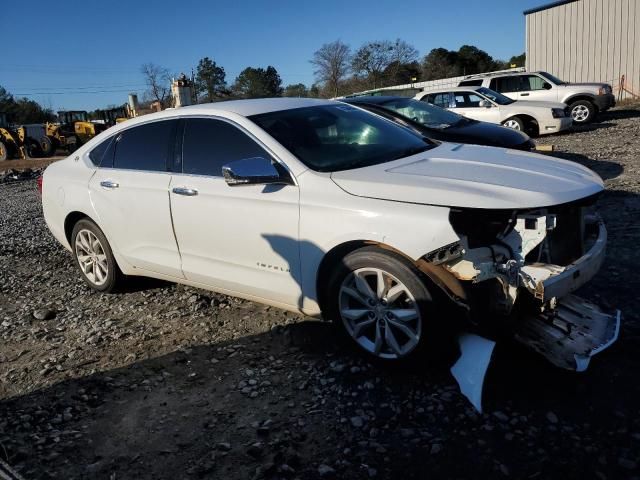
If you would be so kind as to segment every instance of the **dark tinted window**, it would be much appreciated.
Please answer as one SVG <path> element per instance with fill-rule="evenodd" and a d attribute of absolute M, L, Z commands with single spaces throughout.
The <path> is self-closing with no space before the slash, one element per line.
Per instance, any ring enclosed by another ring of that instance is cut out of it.
<path fill-rule="evenodd" d="M 331 104 L 265 113 L 248 117 L 273 137 L 306 165 L 317 171 L 337 171 L 363 167 L 382 163 L 416 154 L 434 146 L 405 128 L 372 114 L 345 104 L 339 105 Z"/>
<path fill-rule="evenodd" d="M 182 152 L 183 156 L 183 173 L 216 176 L 222 176 L 222 166 L 232 161 L 255 157 L 271 158 L 269 154 L 245 133 L 238 128 L 224 121 L 208 119 L 188 119 L 186 122 Z"/>
<path fill-rule="evenodd" d="M 114 137 L 110 137 L 92 149 L 89 155 L 91 160 L 94 165 L 99 166 L 102 162 L 105 155 Z M 111 155 L 113 153 L 111 148 Z M 112 162 L 106 162 L 107 164 Z"/>
<path fill-rule="evenodd" d="M 459 85 L 460 86 L 482 86 L 483 80 L 481 79 L 477 79 L 473 80 L 465 80 L 460 82 Z"/>
<path fill-rule="evenodd" d="M 426 97 L 426 101 L 442 108 L 450 108 L 450 93 L 439 93 L 437 94 L 431 94 Z"/>
<path fill-rule="evenodd" d="M 174 144 L 177 120 L 166 120 L 142 125 L 131 128 L 123 132 L 115 139 L 115 154 L 113 164 L 113 168 L 153 171 L 167 171 L 167 160 Z"/>
<path fill-rule="evenodd" d="M 508 76 L 506 77 L 493 78 L 490 83 L 490 89 L 499 92 L 516 92 L 521 90 L 521 78 L 518 76 Z"/>

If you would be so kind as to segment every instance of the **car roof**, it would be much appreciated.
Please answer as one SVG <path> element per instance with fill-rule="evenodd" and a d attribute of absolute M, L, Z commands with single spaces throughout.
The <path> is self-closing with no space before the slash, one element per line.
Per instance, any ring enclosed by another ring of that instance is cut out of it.
<path fill-rule="evenodd" d="M 539 74 L 543 71 L 518 71 L 516 72 L 492 73 L 480 74 L 476 74 L 465 77 L 462 81 L 466 81 L 470 80 L 490 78 L 508 76 L 515 76 L 533 74 Z"/>
<path fill-rule="evenodd" d="M 269 98 L 251 99 L 233 100 L 182 107 L 178 110 L 190 113 L 211 111 L 222 112 L 220 111 L 235 113 L 242 116 L 248 116 L 284 110 L 322 105 L 333 104 L 338 102 L 328 100 L 307 98 L 299 98 L 280 97 L 276 98 Z"/>
<path fill-rule="evenodd" d="M 360 96 L 354 97 L 341 99 L 341 101 L 352 104 L 364 103 L 371 104 L 382 104 L 390 101 L 404 99 L 411 100 L 411 97 L 393 96 Z"/>
<path fill-rule="evenodd" d="M 464 86 L 462 87 L 453 87 L 447 88 L 431 89 L 427 91 L 423 91 L 422 93 L 428 93 L 451 92 L 455 92 L 475 90 L 482 88 L 482 86 Z"/>

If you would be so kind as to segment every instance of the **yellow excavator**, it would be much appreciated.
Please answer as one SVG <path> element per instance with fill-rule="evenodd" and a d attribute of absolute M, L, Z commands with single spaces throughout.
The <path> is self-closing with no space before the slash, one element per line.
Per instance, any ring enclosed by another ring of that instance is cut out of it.
<path fill-rule="evenodd" d="M 0 161 L 17 158 L 22 159 L 26 159 L 25 137 L 25 133 L 24 129 L 13 129 L 9 126 L 5 112 L 0 112 Z"/>

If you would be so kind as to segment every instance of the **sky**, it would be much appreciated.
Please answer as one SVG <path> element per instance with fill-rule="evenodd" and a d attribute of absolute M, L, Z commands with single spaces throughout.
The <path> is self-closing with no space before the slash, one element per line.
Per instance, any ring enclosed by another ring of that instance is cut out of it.
<path fill-rule="evenodd" d="M 309 62 L 314 52 L 324 44 L 339 39 L 354 49 L 368 41 L 400 38 L 415 46 L 421 57 L 434 48 L 456 49 L 465 44 L 477 46 L 496 58 L 507 59 L 524 51 L 525 37 L 524 10 L 544 4 L 549 0 L 458 0 L 454 3 L 429 0 L 379 0 L 265 1 L 123 0 L 67 0 L 53 4 L 49 1 L 31 0 L 27 2 L 7 2 L 2 8 L 2 25 L 0 32 L 4 46 L 0 68 L 0 85 L 17 97 L 26 96 L 55 111 L 62 109 L 90 110 L 126 103 L 128 92 L 136 92 L 141 99 L 146 88 L 140 69 L 143 63 L 152 62 L 167 68 L 173 73 L 190 73 L 202 57 L 208 56 L 225 69 L 230 84 L 244 68 L 274 66 L 279 72 L 284 84 L 303 83 L 309 86 L 314 82 L 313 67 Z"/>

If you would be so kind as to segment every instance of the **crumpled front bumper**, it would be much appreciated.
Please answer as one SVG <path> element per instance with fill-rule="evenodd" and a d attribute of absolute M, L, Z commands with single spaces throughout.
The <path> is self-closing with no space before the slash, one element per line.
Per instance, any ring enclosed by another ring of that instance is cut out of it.
<path fill-rule="evenodd" d="M 521 271 L 527 276 L 529 281 L 525 282 L 527 289 L 539 300 L 544 303 L 554 298 L 561 298 L 576 290 L 593 278 L 599 270 L 604 260 L 606 252 L 607 232 L 604 223 L 600 217 L 596 217 L 598 232 L 596 240 L 588 252 L 569 265 L 564 267 L 550 264 L 532 264 L 522 267 Z"/>

